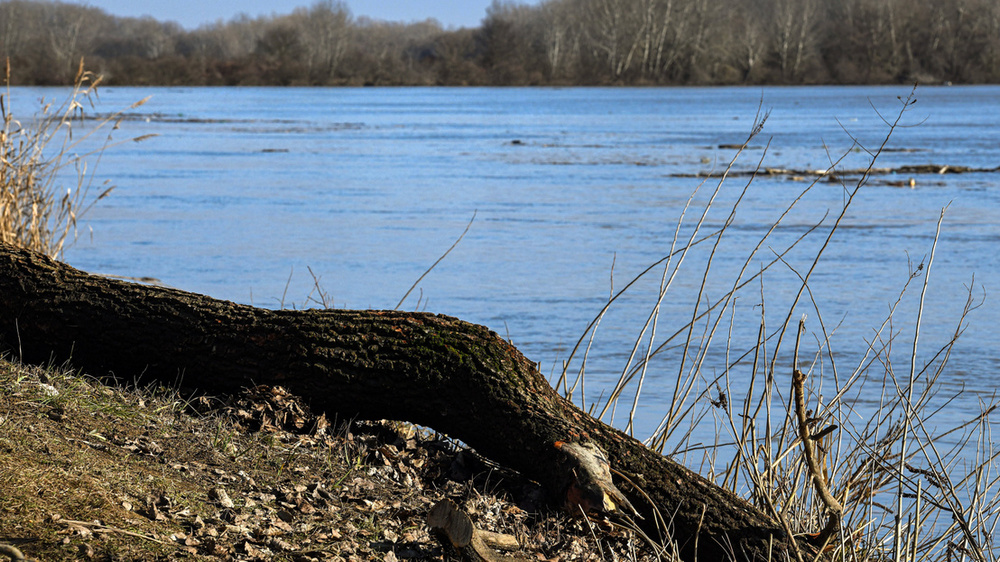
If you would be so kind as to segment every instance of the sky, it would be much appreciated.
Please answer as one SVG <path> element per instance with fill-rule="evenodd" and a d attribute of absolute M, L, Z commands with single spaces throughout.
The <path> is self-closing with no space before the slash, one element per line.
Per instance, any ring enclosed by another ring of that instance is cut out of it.
<path fill-rule="evenodd" d="M 189 29 L 221 20 L 226 21 L 241 13 L 253 16 L 291 13 L 296 7 L 310 7 L 316 0 L 83 0 L 69 0 L 69 1 L 103 9 L 112 15 L 130 17 L 150 16 L 160 21 L 174 21 Z M 344 0 L 354 17 L 367 16 L 374 19 L 399 22 L 422 21 L 429 18 L 437 19 L 444 27 L 478 27 L 492 0 Z M 541 0 L 527 0 L 522 3 L 537 4 Z"/>

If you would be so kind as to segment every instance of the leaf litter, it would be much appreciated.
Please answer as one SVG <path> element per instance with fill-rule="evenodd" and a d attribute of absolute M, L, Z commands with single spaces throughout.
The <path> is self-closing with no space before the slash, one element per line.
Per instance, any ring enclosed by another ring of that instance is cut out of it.
<path fill-rule="evenodd" d="M 429 531 L 425 521 L 433 504 L 447 498 L 471 516 L 476 528 L 513 536 L 521 547 L 518 556 L 541 561 L 600 560 L 651 560 L 656 558 L 632 532 L 604 521 L 583 520 L 550 508 L 540 487 L 518 474 L 494 464 L 453 440 L 407 423 L 388 421 L 344 421 L 313 414 L 301 400 L 279 387 L 256 386 L 230 398 L 184 397 L 171 388 L 110 386 L 65 369 L 24 366 L 0 359 L 0 542 L 20 549 L 32 560 L 197 560 L 388 561 L 457 559 L 458 554 Z"/>

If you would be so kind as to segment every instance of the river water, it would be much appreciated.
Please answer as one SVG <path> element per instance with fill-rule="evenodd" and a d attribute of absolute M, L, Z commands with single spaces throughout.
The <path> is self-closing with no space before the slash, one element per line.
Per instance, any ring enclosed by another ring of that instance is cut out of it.
<path fill-rule="evenodd" d="M 799 87 L 790 88 L 509 89 L 449 88 L 340 89 L 210 88 L 103 89 L 96 111 L 114 111 L 148 95 L 153 98 L 123 121 L 117 140 L 153 133 L 157 137 L 108 149 L 97 172 L 118 188 L 87 215 L 79 241 L 66 252 L 67 261 L 84 270 L 131 277 L 155 277 L 170 286 L 264 307 L 316 307 L 315 277 L 333 307 L 390 309 L 473 221 L 467 235 L 400 306 L 451 315 L 488 326 L 512 341 L 555 382 L 572 349 L 610 296 L 646 268 L 690 237 L 720 180 L 692 176 L 724 170 L 750 132 L 758 112 L 769 113 L 764 126 L 733 166 L 740 173 L 763 167 L 810 171 L 837 166 L 844 171 L 866 167 L 911 91 L 903 87 Z M 687 402 L 706 407 L 719 390 L 712 381 L 728 372 L 734 401 L 748 384 L 750 359 L 736 360 L 755 343 L 762 317 L 769 335 L 787 318 L 808 317 L 799 362 L 807 365 L 823 349 L 813 375 L 824 379 L 826 396 L 862 364 L 871 341 L 892 342 L 893 373 L 906 378 L 924 272 L 930 271 L 917 353 L 919 369 L 956 332 L 970 287 L 977 303 L 937 385 L 960 398 L 936 419 L 948 422 L 974 414 L 998 385 L 1000 293 L 1000 171 L 951 174 L 905 172 L 874 175 L 858 192 L 809 281 L 810 291 L 789 314 L 794 296 L 858 179 L 817 182 L 739 272 L 774 220 L 811 182 L 799 173 L 756 177 L 716 249 L 711 238 L 686 255 L 659 308 L 654 348 L 676 333 L 646 372 L 634 433 L 642 438 L 654 431 L 673 395 L 678 372 L 691 372 L 698 345 L 716 327 Z M 920 87 L 875 166 L 928 165 L 993 169 L 1000 165 L 1000 87 Z M 658 266 L 629 290 L 602 319 L 587 357 L 586 403 L 606 397 L 628 362 L 629 354 L 656 302 L 664 270 Z M 730 306 L 698 321 L 689 338 L 683 326 L 730 290 L 737 279 L 747 280 L 815 223 L 823 224 L 775 265 L 741 289 Z M 723 225 L 750 177 L 735 174 L 724 181 L 698 235 L 713 233 Z M 887 369 L 878 362 L 866 374 L 873 382 L 855 399 L 860 406 L 877 401 Z M 910 276 L 922 264 L 886 332 L 874 336 Z M 791 373 L 791 339 L 786 339 L 779 354 L 778 377 Z M 53 90 L 14 90 L 19 103 L 60 94 Z M 622 427 L 635 385 L 627 390 L 614 422 Z M 933 264 L 929 259 L 939 215 L 946 208 Z M 570 362 L 571 382 L 580 366 L 582 350 Z M 682 363 L 681 342 L 696 342 Z M 832 354 L 818 346 L 830 334 Z"/>

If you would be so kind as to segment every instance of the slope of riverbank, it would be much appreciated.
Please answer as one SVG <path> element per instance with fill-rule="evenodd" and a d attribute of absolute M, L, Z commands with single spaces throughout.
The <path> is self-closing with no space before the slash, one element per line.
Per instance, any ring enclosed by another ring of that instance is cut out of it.
<path fill-rule="evenodd" d="M 187 399 L 170 389 L 109 386 L 66 370 L 21 366 L 0 360 L 0 543 L 11 544 L 37 560 L 389 560 L 446 560 L 454 555 L 431 534 L 424 521 L 433 503 L 450 498 L 472 517 L 476 527 L 514 536 L 523 555 L 543 560 L 654 559 L 632 533 L 603 521 L 582 521 L 545 507 L 540 488 L 516 475 L 489 464 L 455 443 L 399 422 L 344 423 L 315 416 L 280 388 L 258 387 L 226 401 L 205 398 Z"/>

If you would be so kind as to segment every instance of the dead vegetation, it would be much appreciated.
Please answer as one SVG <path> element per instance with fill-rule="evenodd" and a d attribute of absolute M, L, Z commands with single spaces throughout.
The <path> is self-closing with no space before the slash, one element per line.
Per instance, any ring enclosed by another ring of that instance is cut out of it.
<path fill-rule="evenodd" d="M 10 71 L 9 61 L 5 68 L 6 93 L 0 95 L 0 209 L 0 241 L 40 252 L 54 258 L 61 258 L 66 245 L 76 239 L 78 220 L 96 203 L 110 194 L 114 187 L 107 184 L 95 186 L 94 171 L 103 151 L 114 143 L 111 134 L 117 127 L 122 114 L 116 113 L 92 119 L 85 123 L 84 116 L 102 80 L 100 76 L 85 70 L 81 59 L 71 93 L 63 100 L 40 100 L 41 107 L 35 115 L 23 120 L 15 116 L 11 108 Z M 107 137 L 102 141 L 96 138 L 99 132 L 107 132 Z M 144 98 L 127 109 L 134 109 L 146 102 Z M 131 139 L 140 142 L 146 137 Z"/>
<path fill-rule="evenodd" d="M 0 542 L 18 547 L 26 556 L 42 560 L 446 560 L 455 554 L 430 534 L 425 521 L 433 504 L 448 498 L 470 515 L 477 527 L 516 537 L 523 556 L 538 560 L 650 560 L 633 534 L 605 521 L 575 519 L 544 507 L 540 488 L 517 475 L 491 465 L 451 441 L 397 422 L 345 423 L 315 416 L 280 388 L 258 387 L 226 403 L 206 398 L 187 400 L 168 389 L 109 386 L 66 370 L 22 366 L 4 360 L 0 362 Z"/>
<path fill-rule="evenodd" d="M 629 432 L 648 378 L 658 374 L 655 393 L 664 397 L 661 422 L 643 442 L 658 452 L 680 458 L 713 481 L 746 498 L 775 519 L 791 535 L 802 538 L 835 559 L 852 561 L 971 560 L 982 562 L 1000 560 L 1000 477 L 996 469 L 1000 452 L 992 436 L 998 397 L 981 395 L 978 407 L 962 413 L 960 422 L 941 421 L 959 393 L 940 384 L 957 343 L 982 300 L 974 280 L 957 293 L 966 298 L 958 318 L 927 318 L 925 307 L 946 209 L 942 210 L 925 243 L 929 252 L 911 266 L 883 321 L 864 341 L 851 341 L 859 356 L 847 362 L 832 338 L 838 327 L 829 323 L 814 293 L 815 274 L 827 249 L 832 247 L 855 198 L 881 171 L 874 165 L 915 100 L 916 89 L 903 98 L 896 118 L 882 117 L 887 130 L 880 146 L 864 146 L 859 140 L 824 171 L 813 173 L 749 251 L 737 274 L 714 280 L 716 251 L 742 211 L 743 196 L 761 176 L 789 175 L 787 170 L 765 168 L 766 146 L 747 173 L 736 172 L 738 161 L 764 126 L 766 114 L 759 115 L 748 138 L 727 166 L 699 185 L 680 214 L 669 253 L 614 290 L 564 362 L 557 388 L 597 417 L 614 423 L 616 412 Z M 585 395 L 587 355 L 598 346 L 601 319 L 648 274 L 653 279 L 648 318 L 636 323 L 636 339 L 615 388 Z M 843 205 L 785 240 L 776 233 L 795 217 L 796 205 L 816 186 L 829 183 L 843 190 Z M 696 287 L 696 298 L 688 298 L 691 314 L 665 319 L 660 306 L 686 281 Z M 765 272 L 772 278 L 785 269 L 798 280 L 787 293 L 765 299 Z M 715 201 L 733 176 L 745 176 L 742 191 L 728 209 Z M 734 346 L 734 326 L 757 327 L 756 342 L 749 348 Z M 868 168 L 845 170 L 841 162 L 853 149 L 871 156 Z M 955 327 L 942 341 L 926 341 L 922 331 L 931 322 Z M 949 174 L 948 167 L 897 168 L 896 173 Z M 791 251 L 807 239 L 815 244 L 806 258 L 793 262 Z M 713 426 L 708 436 L 693 433 L 698 426 Z M 709 193 L 696 203 L 695 196 L 702 187 Z M 798 560 L 811 560 L 809 553 L 799 551 Z M 909 304 L 916 314 L 901 312 Z M 964 169 L 952 173 L 987 171 Z"/>

